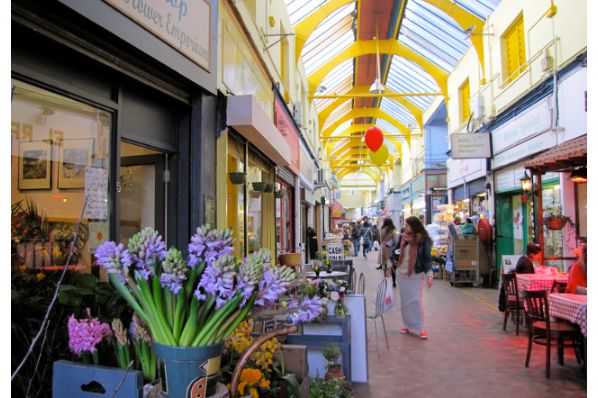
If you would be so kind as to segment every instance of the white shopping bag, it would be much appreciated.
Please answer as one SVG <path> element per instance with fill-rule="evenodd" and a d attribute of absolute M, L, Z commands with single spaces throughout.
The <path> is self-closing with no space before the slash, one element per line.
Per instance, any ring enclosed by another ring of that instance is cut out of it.
<path fill-rule="evenodd" d="M 382 313 L 385 313 L 389 311 L 393 306 L 395 302 L 392 280 L 390 278 L 386 278 L 387 286 L 383 304 L 382 309 Z"/>

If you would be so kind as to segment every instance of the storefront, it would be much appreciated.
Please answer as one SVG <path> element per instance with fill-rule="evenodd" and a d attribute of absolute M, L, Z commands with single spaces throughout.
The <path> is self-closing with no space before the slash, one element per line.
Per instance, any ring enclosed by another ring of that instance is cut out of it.
<path fill-rule="evenodd" d="M 426 173 L 426 224 L 435 223 L 439 222 L 440 214 L 444 212 L 445 205 L 448 203 L 447 188 L 447 178 L 446 173 Z"/>
<path fill-rule="evenodd" d="M 203 2 L 188 9 L 188 13 L 181 17 L 179 31 L 195 36 L 194 50 L 180 49 L 166 31 L 138 20 L 132 8 L 110 1 L 92 3 L 64 0 L 60 2 L 20 2 L 12 5 L 12 121 L 11 200 L 15 214 L 36 214 L 22 230 L 20 222 L 13 225 L 13 240 L 18 257 L 30 267 L 59 267 L 65 265 L 67 245 L 77 223 L 81 220 L 82 230 L 72 265 L 88 271 L 93 263 L 93 251 L 101 243 L 110 239 L 125 241 L 146 226 L 156 228 L 169 244 L 180 245 L 188 241 L 190 232 L 208 220 L 214 219 L 216 121 L 218 113 L 216 97 L 216 52 L 217 2 Z M 166 18 L 174 12 L 169 3 L 156 3 L 156 12 Z M 202 25 L 202 32 L 193 30 Z"/>
<path fill-rule="evenodd" d="M 486 159 L 454 159 L 450 158 L 447 162 L 448 167 L 447 178 L 448 187 L 450 191 L 451 202 L 455 216 L 459 216 L 463 221 L 468 217 L 482 214 L 486 217 L 490 218 L 488 192 L 486 188 Z"/>

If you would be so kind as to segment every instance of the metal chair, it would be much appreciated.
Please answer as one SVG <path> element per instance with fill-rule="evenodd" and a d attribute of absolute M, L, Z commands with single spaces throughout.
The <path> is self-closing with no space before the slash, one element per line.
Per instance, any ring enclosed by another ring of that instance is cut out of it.
<path fill-rule="evenodd" d="M 556 278 L 553 282 L 553 284 L 550 291 L 552 293 L 565 293 L 567 285 L 567 282 L 565 282 L 557 281 Z"/>
<path fill-rule="evenodd" d="M 359 276 L 359 278 L 356 293 L 359 294 L 365 294 L 365 276 L 363 272 L 361 272 Z"/>
<path fill-rule="evenodd" d="M 350 276 L 351 283 L 350 288 L 351 292 L 355 292 L 356 288 L 356 273 L 354 268 L 352 269 L 351 270 L 351 278 Z"/>
<path fill-rule="evenodd" d="M 387 278 L 383 278 L 378 285 L 375 303 L 374 314 L 366 316 L 370 319 L 373 319 L 374 323 L 375 332 L 376 338 L 376 348 L 379 357 L 380 354 L 379 349 L 376 320 L 380 316 L 382 324 L 387 347 L 389 350 L 389 344 L 383 316 L 384 302 L 386 294 L 387 282 Z"/>

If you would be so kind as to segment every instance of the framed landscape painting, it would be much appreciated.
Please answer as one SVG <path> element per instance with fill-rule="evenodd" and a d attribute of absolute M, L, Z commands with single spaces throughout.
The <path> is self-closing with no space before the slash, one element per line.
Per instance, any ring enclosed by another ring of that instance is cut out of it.
<path fill-rule="evenodd" d="M 66 139 L 61 141 L 60 152 L 60 156 L 58 170 L 58 189 L 71 189 L 84 188 L 85 182 L 85 168 L 91 165 L 93 152 L 94 140 L 90 138 L 88 139 Z"/>
<path fill-rule="evenodd" d="M 19 145 L 18 170 L 18 189 L 23 190 L 51 189 L 51 158 L 52 144 L 51 140 L 44 140 L 42 141 L 31 141 L 27 142 L 21 141 Z"/>

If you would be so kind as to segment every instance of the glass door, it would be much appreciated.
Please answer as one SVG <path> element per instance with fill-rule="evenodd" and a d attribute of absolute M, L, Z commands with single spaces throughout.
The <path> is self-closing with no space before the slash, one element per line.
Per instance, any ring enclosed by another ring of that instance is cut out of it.
<path fill-rule="evenodd" d="M 166 193 L 167 189 L 166 168 L 166 154 L 121 140 L 121 158 L 119 187 L 117 185 L 119 209 L 119 241 L 126 244 L 129 238 L 146 227 L 155 228 L 167 242 L 166 227 Z"/>

